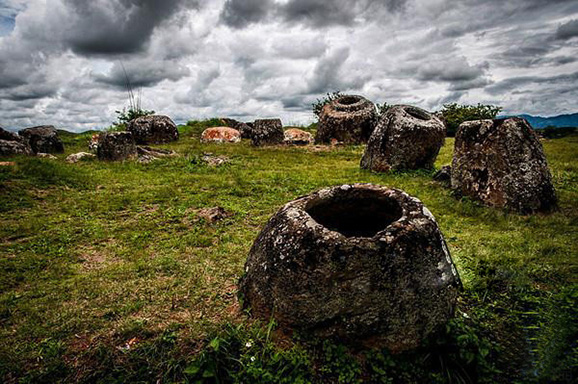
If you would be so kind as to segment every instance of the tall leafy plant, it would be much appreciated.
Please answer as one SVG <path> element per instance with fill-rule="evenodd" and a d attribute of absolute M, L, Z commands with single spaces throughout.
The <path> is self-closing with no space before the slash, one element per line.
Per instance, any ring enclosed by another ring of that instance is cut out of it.
<path fill-rule="evenodd" d="M 125 78 L 125 85 L 127 92 L 129 105 L 121 110 L 116 110 L 115 112 L 117 115 L 117 120 L 113 125 L 125 127 L 127 123 L 136 118 L 143 116 L 151 115 L 156 112 L 153 110 L 146 110 L 141 107 L 141 101 L 142 89 L 139 88 L 136 94 L 130 80 L 126 70 L 123 64 L 121 63 Z"/>

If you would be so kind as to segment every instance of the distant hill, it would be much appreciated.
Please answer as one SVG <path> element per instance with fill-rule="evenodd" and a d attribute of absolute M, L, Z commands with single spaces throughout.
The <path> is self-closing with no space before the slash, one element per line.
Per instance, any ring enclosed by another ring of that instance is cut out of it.
<path fill-rule="evenodd" d="M 525 119 L 536 129 L 541 129 L 545 128 L 549 126 L 558 127 L 578 127 L 578 112 L 573 114 L 565 114 L 556 116 L 546 117 L 527 115 L 528 114 L 517 115 L 517 116 Z M 500 116 L 500 118 L 509 117 L 515 117 L 513 116 Z"/>

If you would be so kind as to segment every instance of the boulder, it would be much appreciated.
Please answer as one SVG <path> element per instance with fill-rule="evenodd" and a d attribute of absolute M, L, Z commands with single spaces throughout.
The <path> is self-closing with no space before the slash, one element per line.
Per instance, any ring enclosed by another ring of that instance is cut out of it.
<path fill-rule="evenodd" d="M 361 161 L 361 167 L 376 172 L 386 172 L 390 170 L 411 170 L 423 168 L 432 168 L 436 158 L 444 142 L 446 130 L 443 122 L 433 115 L 426 111 L 416 107 L 404 105 L 398 105 L 390 108 L 379 118 L 379 122 L 370 138 Z"/>
<path fill-rule="evenodd" d="M 0 140 L 13 141 L 22 141 L 22 138 L 17 134 L 6 130 L 1 127 L 0 128 Z"/>
<path fill-rule="evenodd" d="M 136 143 L 139 144 L 152 144 L 165 143 L 178 140 L 179 136 L 177 126 L 169 117 L 161 115 L 150 115 L 136 118 L 127 123 L 126 130 L 132 133 Z"/>
<path fill-rule="evenodd" d="M 53 160 L 57 160 L 58 158 L 55 156 L 49 153 L 42 153 L 40 152 L 36 154 L 36 157 L 41 158 Z"/>
<path fill-rule="evenodd" d="M 73 154 L 72 154 L 66 157 L 65 161 L 69 163 L 77 163 L 77 162 L 96 157 L 94 154 L 85 152 L 81 152 Z"/>
<path fill-rule="evenodd" d="M 314 140 L 313 136 L 311 133 L 295 128 L 291 128 L 284 131 L 284 143 L 291 145 L 308 145 L 313 144 Z"/>
<path fill-rule="evenodd" d="M 274 145 L 283 143 L 284 137 L 283 128 L 282 123 L 280 119 L 259 119 L 254 121 L 253 129 L 252 127 L 251 132 L 251 137 L 252 141 L 255 146 Z"/>
<path fill-rule="evenodd" d="M 9 140 L 4 140 L 0 139 L 0 156 L 24 155 L 33 155 L 32 151 L 30 147 L 27 143 L 21 141 Z"/>
<path fill-rule="evenodd" d="M 236 143 L 241 141 L 241 135 L 239 131 L 235 129 L 227 127 L 211 127 L 213 128 L 208 128 L 202 132 L 201 139 L 202 142 L 232 143 Z"/>
<path fill-rule="evenodd" d="M 461 124 L 456 134 L 451 177 L 451 186 L 457 193 L 480 201 L 489 206 L 509 209 L 523 214 L 553 211 L 557 206 L 557 201 L 545 155 L 539 138 L 526 120 L 519 118 L 510 118 L 506 119 L 469 121 Z"/>
<path fill-rule="evenodd" d="M 115 161 L 131 159 L 137 156 L 137 149 L 134 138 L 131 132 L 106 132 L 100 134 L 97 149 L 97 156 L 99 160 Z"/>
<path fill-rule="evenodd" d="M 452 316 L 461 283 L 442 234 L 431 212 L 418 200 L 399 190 L 368 184 L 355 184 L 327 188 L 288 203 L 272 217 L 254 242 L 245 265 L 245 273 L 239 284 L 244 306 L 250 308 L 253 315 L 266 321 L 274 318 L 282 329 L 293 330 L 321 338 L 330 337 L 346 343 L 371 347 L 384 347 L 397 352 L 417 347 L 426 337 L 444 325 Z"/>
<path fill-rule="evenodd" d="M 370 101 L 361 96 L 353 95 L 343 95 L 324 105 L 320 113 L 318 128 L 315 141 L 319 143 L 330 143 L 332 139 L 349 144 L 358 144 L 367 142 L 374 128 L 377 116 L 377 111 L 375 105 Z"/>
<path fill-rule="evenodd" d="M 238 130 L 240 132 L 241 138 L 250 139 L 251 139 L 251 129 L 252 127 L 248 124 L 252 124 L 250 123 L 246 123 L 238 121 L 234 119 L 228 118 L 221 118 L 221 122 L 222 121 L 224 126 Z"/>
<path fill-rule="evenodd" d="M 19 135 L 27 141 L 34 153 L 64 153 L 64 146 L 58 135 L 56 129 L 52 126 L 46 125 L 48 126 L 40 126 L 28 128 L 19 131 Z"/>

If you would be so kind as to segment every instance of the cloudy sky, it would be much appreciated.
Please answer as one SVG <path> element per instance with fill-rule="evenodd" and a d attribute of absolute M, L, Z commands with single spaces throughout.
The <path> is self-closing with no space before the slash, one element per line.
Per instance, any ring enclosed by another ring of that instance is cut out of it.
<path fill-rule="evenodd" d="M 408 103 L 435 111 L 447 102 L 498 104 L 508 113 L 527 113 L 547 116 L 578 111 L 578 0 L 177 0 L 0 0 L 0 127 L 19 128 L 46 123 L 74 131 L 108 127 L 115 119 L 115 110 L 127 105 L 124 67 L 133 86 L 141 89 L 143 107 L 171 116 L 177 122 L 216 116 L 229 116 L 248 121 L 258 117 L 282 117 L 284 124 L 312 122 L 311 103 L 331 90 L 360 94 L 375 102 Z"/>

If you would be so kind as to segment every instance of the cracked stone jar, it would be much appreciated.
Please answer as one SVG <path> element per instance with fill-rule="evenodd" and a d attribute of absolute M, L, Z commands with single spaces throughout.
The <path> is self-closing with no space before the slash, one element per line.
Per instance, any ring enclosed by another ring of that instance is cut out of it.
<path fill-rule="evenodd" d="M 369 347 L 385 347 L 395 352 L 416 348 L 427 336 L 446 323 L 453 313 L 461 283 L 443 237 L 433 215 L 420 201 L 399 190 L 371 184 L 355 184 L 327 188 L 289 202 L 272 217 L 255 241 L 246 262 L 244 275 L 239 284 L 244 307 L 250 307 L 253 315 L 266 321 L 273 317 L 283 329 L 292 330 L 319 337 L 329 337 L 345 343 Z"/>

